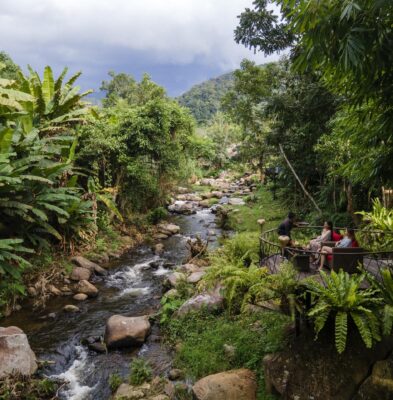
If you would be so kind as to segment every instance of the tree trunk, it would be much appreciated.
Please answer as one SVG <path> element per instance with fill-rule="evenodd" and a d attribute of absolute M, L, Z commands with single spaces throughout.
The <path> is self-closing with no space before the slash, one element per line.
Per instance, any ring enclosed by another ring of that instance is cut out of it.
<path fill-rule="evenodd" d="M 296 173 L 296 172 L 286 156 L 286 155 L 281 144 L 279 144 L 279 147 L 282 154 L 285 160 L 289 167 L 299 184 L 305 194 L 311 201 L 315 207 L 317 211 L 321 214 L 323 213 L 317 204 L 314 199 L 311 195 L 306 189 L 300 179 Z"/>

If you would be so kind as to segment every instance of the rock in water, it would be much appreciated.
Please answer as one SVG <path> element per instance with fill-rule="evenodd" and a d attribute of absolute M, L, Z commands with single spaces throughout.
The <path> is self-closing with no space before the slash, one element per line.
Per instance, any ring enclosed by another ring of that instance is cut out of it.
<path fill-rule="evenodd" d="M 92 272 L 89 270 L 85 268 L 79 267 L 74 267 L 71 273 L 70 278 L 71 280 L 76 281 L 86 280 L 87 281 L 90 279 Z"/>
<path fill-rule="evenodd" d="M 92 284 L 86 280 L 82 280 L 76 285 L 77 293 L 81 293 L 85 294 L 89 297 L 96 297 L 98 294 L 98 289 Z"/>
<path fill-rule="evenodd" d="M 159 232 L 163 234 L 169 235 L 173 235 L 178 233 L 180 232 L 180 228 L 178 225 L 167 223 L 169 224 L 160 224 L 158 227 Z"/>
<path fill-rule="evenodd" d="M 151 327 L 147 316 L 135 317 L 127 317 L 120 315 L 113 315 L 107 320 L 104 339 L 108 348 L 115 348 L 135 346 L 143 344 L 150 331 Z"/>
<path fill-rule="evenodd" d="M 193 392 L 198 400 L 256 400 L 257 385 L 255 373 L 246 369 L 238 369 L 207 376 L 198 381 L 193 387 Z"/>
<path fill-rule="evenodd" d="M 99 266 L 99 265 L 89 260 L 84 257 L 80 256 L 76 256 L 71 258 L 71 261 L 78 266 L 89 270 L 93 272 L 97 266 L 98 268 Z"/>
<path fill-rule="evenodd" d="M 63 308 L 64 311 L 69 313 L 73 313 L 78 312 L 80 311 L 78 307 L 74 305 L 65 305 Z"/>
<path fill-rule="evenodd" d="M 35 354 L 31 349 L 26 336 L 22 330 L 14 326 L 8 327 L 0 327 L 0 379 L 5 377 L 13 373 L 24 375 L 31 375 L 37 370 L 37 366 Z"/>
<path fill-rule="evenodd" d="M 87 299 L 88 298 L 87 294 L 82 293 L 78 293 L 73 296 L 73 300 L 74 299 L 78 301 L 83 301 Z"/>

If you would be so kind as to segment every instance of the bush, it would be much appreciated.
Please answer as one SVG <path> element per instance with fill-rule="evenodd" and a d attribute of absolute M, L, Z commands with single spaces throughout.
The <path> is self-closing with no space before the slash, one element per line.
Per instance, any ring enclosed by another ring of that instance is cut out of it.
<path fill-rule="evenodd" d="M 123 382 L 123 380 L 121 376 L 117 373 L 114 373 L 109 376 L 109 385 L 112 392 L 115 392 L 118 388 Z"/>
<path fill-rule="evenodd" d="M 161 207 L 159 207 L 149 212 L 148 217 L 149 222 L 153 224 L 157 224 L 158 223 L 162 220 L 166 219 L 168 216 L 168 212 L 165 208 Z"/>
<path fill-rule="evenodd" d="M 139 385 L 143 384 L 143 383 L 151 380 L 152 376 L 152 370 L 148 362 L 142 359 L 136 359 L 132 361 L 131 366 L 131 371 L 129 377 L 129 383 L 132 385 Z"/>

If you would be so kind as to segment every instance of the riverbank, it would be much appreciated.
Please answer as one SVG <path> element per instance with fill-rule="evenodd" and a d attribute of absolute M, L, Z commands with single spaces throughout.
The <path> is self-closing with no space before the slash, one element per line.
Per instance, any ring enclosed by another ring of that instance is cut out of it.
<path fill-rule="evenodd" d="M 170 216 L 169 220 L 180 227 L 180 232 L 165 238 L 157 238 L 142 245 L 105 265 L 106 276 L 93 274 L 91 284 L 97 288 L 98 295 L 79 302 L 70 297 L 56 296 L 49 301 L 45 310 L 34 311 L 27 307 L 1 321 L 3 326 L 20 326 L 27 335 L 31 346 L 39 359 L 48 361 L 40 371 L 51 379 L 61 379 L 68 383 L 62 387 L 60 394 L 61 399 L 86 399 L 91 398 L 106 399 L 110 397 L 109 377 L 116 374 L 124 377 L 128 374 L 131 362 L 138 353 L 138 348 L 133 347 L 127 351 L 97 352 L 104 336 L 106 321 L 115 314 L 134 316 L 155 315 L 159 311 L 162 294 L 162 286 L 173 272 L 174 266 L 180 266 L 189 256 L 189 240 L 199 237 L 204 241 L 209 238 L 209 245 L 215 246 L 222 230 L 215 225 L 215 215 L 207 208 L 199 206 L 194 213 L 186 215 L 176 213 Z M 161 337 L 158 324 L 151 319 L 152 329 L 145 343 L 140 350 L 140 354 L 148 358 L 155 375 L 166 375 L 171 368 L 172 358 L 169 348 L 161 343 Z M 67 304 L 76 306 L 80 310 L 73 312 L 62 311 Z M 160 244 L 161 251 L 157 253 L 155 243 Z M 93 344 L 96 350 L 91 350 L 89 344 Z"/>
<path fill-rule="evenodd" d="M 180 391 L 183 397 L 190 394 L 192 383 L 202 376 L 244 366 L 259 378 L 259 399 L 264 399 L 263 379 L 259 366 L 263 355 L 282 346 L 286 338 L 281 334 L 288 322 L 286 317 L 276 313 L 262 314 L 239 314 L 228 309 L 228 297 L 218 293 L 209 297 L 204 295 L 204 282 L 208 283 L 209 271 L 215 269 L 217 257 L 233 263 L 256 262 L 258 258 L 258 225 L 255 218 L 253 233 L 243 232 L 226 241 L 222 247 L 214 251 L 222 234 L 220 226 L 220 210 L 230 210 L 236 218 L 231 218 L 241 230 L 244 222 L 251 224 L 252 217 L 260 217 L 261 205 L 268 208 L 269 194 L 264 189 L 249 191 L 249 184 L 239 180 L 236 184 L 224 183 L 229 186 L 211 208 L 204 207 L 203 197 L 212 198 L 215 187 L 209 186 L 198 192 L 198 199 L 193 192 L 181 194 L 189 199 L 175 200 L 173 204 L 191 204 L 192 213 L 175 212 L 170 218 L 170 222 L 179 226 L 180 233 L 165 238 L 156 236 L 156 242 L 151 242 L 149 246 L 142 246 L 112 262 L 106 267 L 107 275 L 94 277 L 92 282 L 98 289 L 98 295 L 76 304 L 79 312 L 67 313 L 62 311 L 68 299 L 59 296 L 48 303 L 47 309 L 34 316 L 26 309 L 5 321 L 6 325 L 19 325 L 27 334 L 32 347 L 40 358 L 50 362 L 42 371 L 45 375 L 68 382 L 60 391 L 62 399 L 109 399 L 111 389 L 126 379 L 136 354 L 150 365 L 153 375 L 162 376 L 168 393 Z M 114 314 L 129 316 L 150 316 L 151 332 L 140 350 L 134 348 L 130 351 L 118 350 L 107 352 L 101 344 L 104 336 L 105 321 Z M 193 306 L 185 306 L 194 297 L 201 296 L 201 313 L 193 311 Z M 198 251 L 198 240 L 202 243 L 209 243 L 210 249 L 209 253 Z M 206 300 L 216 302 L 210 315 L 204 306 Z M 182 373 L 172 381 L 167 379 L 180 369 Z M 232 198 L 242 199 L 241 204 L 229 204 Z M 271 214 L 271 223 L 275 223 L 278 213 Z M 155 243 L 160 244 L 160 253 L 156 253 Z M 246 199 L 252 195 L 255 201 L 251 202 Z M 183 264 L 192 257 L 192 264 Z M 184 319 L 174 317 L 184 313 Z"/>

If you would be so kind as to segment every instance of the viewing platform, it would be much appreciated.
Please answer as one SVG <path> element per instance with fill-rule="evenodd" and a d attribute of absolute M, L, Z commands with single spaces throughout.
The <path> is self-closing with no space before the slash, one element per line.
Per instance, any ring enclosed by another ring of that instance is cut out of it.
<path fill-rule="evenodd" d="M 267 267 L 271 274 L 279 273 L 280 266 L 284 261 L 288 260 L 292 261 L 295 267 L 299 272 L 299 280 L 315 275 L 320 275 L 319 266 L 312 263 L 312 259 L 319 259 L 320 253 L 316 251 L 312 251 L 306 248 L 309 241 L 319 235 L 323 228 L 322 226 L 305 226 L 300 226 L 292 228 L 292 240 L 297 244 L 294 246 L 285 246 L 279 242 L 277 228 L 263 231 L 260 236 L 260 265 Z M 381 279 L 381 269 L 386 268 L 393 270 L 393 250 L 375 250 L 375 243 L 382 243 L 381 248 L 384 248 L 384 243 L 393 241 L 393 233 L 380 231 L 362 231 L 355 228 L 355 233 L 360 247 L 340 248 L 334 248 L 335 243 L 336 242 L 323 242 L 323 244 L 333 248 L 334 252 L 329 258 L 328 265 L 322 269 L 326 272 L 333 270 L 337 272 L 340 268 L 351 274 L 357 272 L 364 271 L 373 275 L 379 280 Z M 339 227 L 334 230 L 343 232 L 346 229 Z M 372 250 L 368 250 L 367 246 L 373 243 Z"/>

